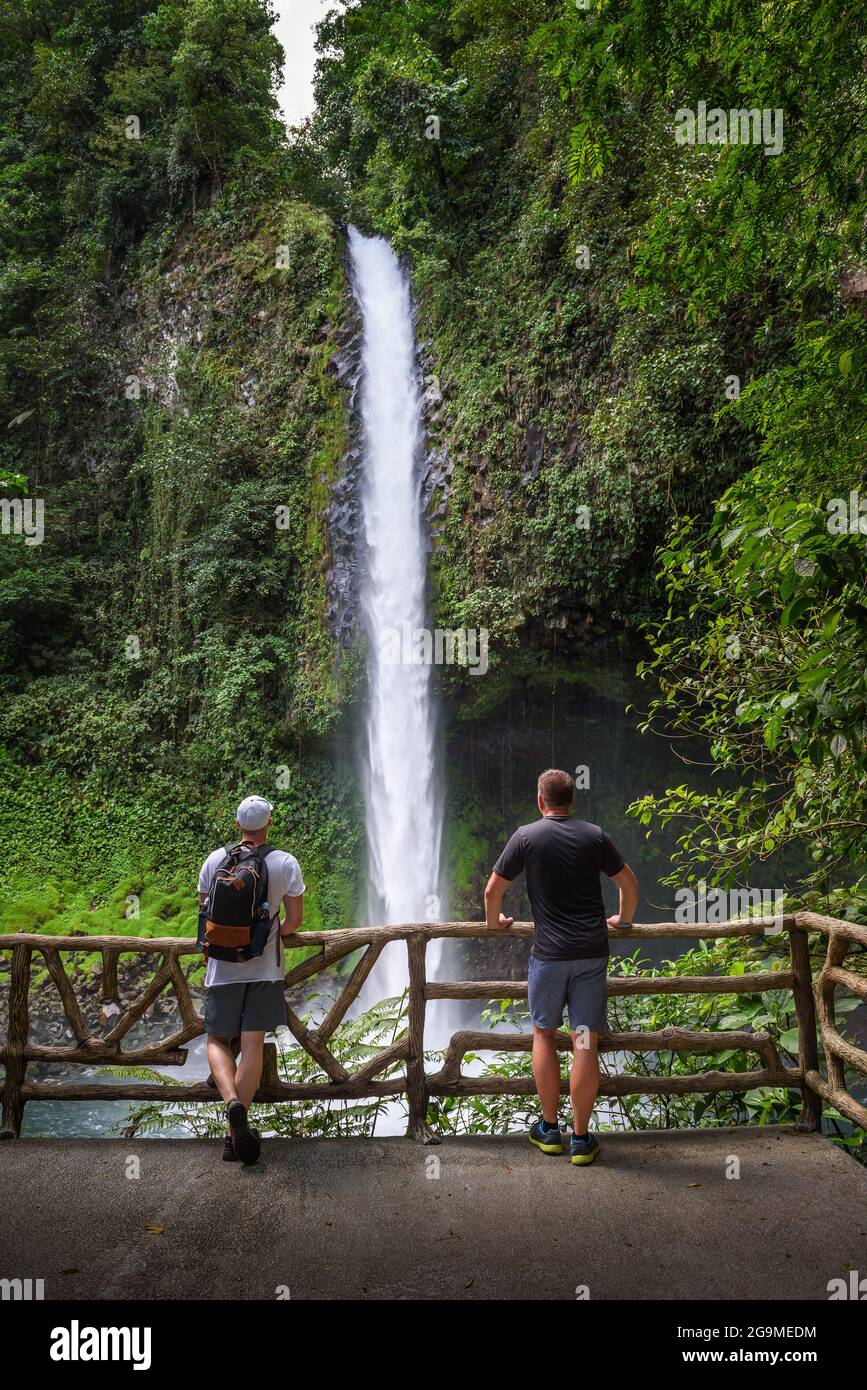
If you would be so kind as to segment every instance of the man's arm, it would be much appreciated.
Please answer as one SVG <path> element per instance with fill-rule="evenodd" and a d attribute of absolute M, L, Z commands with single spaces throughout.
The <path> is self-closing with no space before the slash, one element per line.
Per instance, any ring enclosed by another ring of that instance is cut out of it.
<path fill-rule="evenodd" d="M 514 919 L 503 914 L 501 910 L 504 897 L 511 882 L 496 873 L 492 872 L 484 892 L 486 927 L 492 929 L 510 927 Z"/>
<path fill-rule="evenodd" d="M 303 920 L 303 895 L 291 896 L 287 894 L 283 898 L 285 915 L 280 924 L 280 935 L 285 937 L 299 930 Z"/>
<path fill-rule="evenodd" d="M 638 879 L 627 863 L 622 868 L 618 873 L 611 875 L 613 881 L 619 886 L 619 911 L 617 915 L 607 919 L 608 927 L 615 928 L 625 925 L 631 925 L 638 900 Z"/>

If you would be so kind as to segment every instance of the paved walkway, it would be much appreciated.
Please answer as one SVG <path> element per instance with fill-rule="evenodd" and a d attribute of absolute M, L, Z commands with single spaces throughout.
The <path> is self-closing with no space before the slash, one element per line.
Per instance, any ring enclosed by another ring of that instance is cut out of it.
<path fill-rule="evenodd" d="M 588 1169 L 540 1155 L 522 1137 L 458 1139 L 427 1149 L 406 1140 L 287 1140 L 266 1142 L 261 1163 L 250 1170 L 220 1162 L 221 1145 L 213 1141 L 20 1140 L 0 1143 L 0 1278 L 44 1278 L 46 1299 L 271 1298 L 285 1285 L 293 1299 L 567 1299 L 585 1284 L 592 1299 L 827 1299 L 827 1281 L 854 1268 L 867 1275 L 867 1171 L 819 1136 L 776 1128 L 743 1130 L 603 1135 L 604 1156 Z M 726 1178 L 732 1155 L 740 1160 L 740 1179 Z"/>

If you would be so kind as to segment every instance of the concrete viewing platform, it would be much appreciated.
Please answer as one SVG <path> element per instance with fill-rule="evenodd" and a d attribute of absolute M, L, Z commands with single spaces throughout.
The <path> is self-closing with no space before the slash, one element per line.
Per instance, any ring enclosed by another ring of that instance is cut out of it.
<path fill-rule="evenodd" d="M 538 1153 L 523 1136 L 450 1139 L 428 1148 L 402 1138 L 265 1140 L 261 1162 L 250 1169 L 222 1162 L 219 1140 L 14 1140 L 0 1145 L 0 1278 L 44 1279 L 46 1300 L 262 1298 L 323 1299 L 575 1299 L 584 1285 L 591 1299 L 828 1300 L 828 1280 L 867 1269 L 867 1171 L 821 1135 L 779 1127 L 602 1134 L 602 1156 L 588 1169 Z"/>

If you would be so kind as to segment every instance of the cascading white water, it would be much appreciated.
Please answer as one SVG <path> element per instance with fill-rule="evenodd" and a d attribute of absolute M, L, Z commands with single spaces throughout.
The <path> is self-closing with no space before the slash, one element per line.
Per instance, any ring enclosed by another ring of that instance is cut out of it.
<path fill-rule="evenodd" d="M 364 786 L 369 862 L 369 921 L 390 924 L 439 918 L 442 811 L 436 765 L 430 664 L 411 661 L 411 634 L 425 626 L 426 549 L 420 495 L 419 461 L 423 442 L 422 409 L 415 350 L 414 321 L 409 283 L 387 241 L 349 229 L 354 291 L 361 312 L 363 329 L 360 399 L 364 461 L 362 495 L 364 560 L 360 607 L 368 644 L 369 706 L 365 741 Z M 405 949 L 388 947 L 374 973 L 377 997 L 400 993 L 407 981 Z M 434 970 L 437 958 L 431 947 L 428 965 Z"/>

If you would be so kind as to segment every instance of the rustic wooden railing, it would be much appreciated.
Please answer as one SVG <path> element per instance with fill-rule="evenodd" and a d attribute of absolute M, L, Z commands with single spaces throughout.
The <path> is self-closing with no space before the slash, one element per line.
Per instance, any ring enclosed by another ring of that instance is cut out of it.
<path fill-rule="evenodd" d="M 423 1050 L 425 1011 L 429 1000 L 526 998 L 527 981 L 427 981 L 426 946 L 435 939 L 533 936 L 529 922 L 490 932 L 480 923 L 423 923 L 301 934 L 292 943 L 315 951 L 286 974 L 287 989 L 330 967 L 362 947 L 364 951 L 323 1020 L 314 1028 L 305 1025 L 287 1001 L 287 1025 L 301 1047 L 316 1061 L 329 1080 L 323 1083 L 287 1083 L 278 1078 L 275 1049 L 267 1049 L 259 1101 L 408 1097 L 408 1134 L 422 1142 L 438 1142 L 426 1120 L 430 1097 L 532 1093 L 533 1080 L 525 1076 L 463 1076 L 463 1056 L 470 1050 L 527 1051 L 533 1035 L 466 1030 L 453 1034 L 438 1072 L 426 1073 Z M 204 1082 L 190 1085 L 75 1083 L 27 1080 L 27 1065 L 34 1061 L 113 1066 L 184 1065 L 186 1044 L 205 1030 L 195 1011 L 179 958 L 196 953 L 193 940 L 46 936 L 26 933 L 0 937 L 0 952 L 11 952 L 7 1039 L 0 1052 L 5 1068 L 2 1137 L 19 1136 L 26 1101 L 138 1099 L 214 1102 L 214 1090 Z M 836 1026 L 834 998 L 838 986 L 867 1001 L 867 978 L 843 966 L 850 947 L 867 949 L 867 927 L 803 911 L 780 918 L 758 918 L 712 925 L 653 924 L 612 932 L 613 939 L 700 939 L 788 932 L 790 969 L 741 975 L 608 978 L 608 995 L 749 993 L 792 989 L 799 1031 L 798 1066 L 784 1066 L 773 1038 L 765 1032 L 664 1030 L 600 1035 L 603 1052 L 720 1051 L 734 1047 L 757 1054 L 764 1066 L 751 1072 L 712 1071 L 680 1076 L 603 1076 L 601 1095 L 744 1091 L 763 1086 L 796 1088 L 802 1092 L 801 1127 L 819 1128 L 823 1098 L 857 1125 L 867 1127 L 867 1109 L 846 1089 L 846 1067 L 867 1075 L 867 1052 L 842 1037 Z M 386 945 L 406 942 L 409 975 L 407 1025 L 403 1034 L 350 1075 L 328 1045 Z M 102 999 L 116 999 L 119 956 L 128 953 L 158 955 L 161 960 L 151 980 L 106 1033 L 95 1036 L 89 1029 L 62 959 L 64 953 L 102 953 Z M 32 956 L 40 954 L 57 989 L 74 1041 L 68 1047 L 30 1043 L 29 999 Z M 123 1051 L 123 1038 L 167 988 L 174 988 L 182 1025 L 161 1042 Z M 808 934 L 827 937 L 825 964 L 813 980 Z M 826 1052 L 827 1076 L 819 1071 L 818 1035 Z M 402 1060 L 404 1072 L 384 1079 L 382 1072 Z M 571 1049 L 570 1034 L 557 1033 L 558 1048 Z"/>

